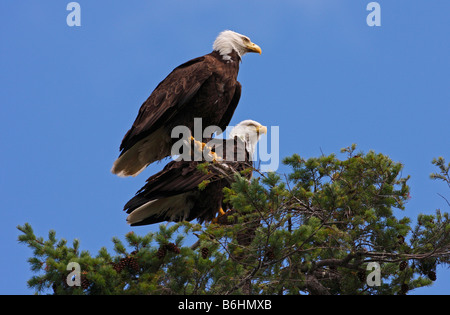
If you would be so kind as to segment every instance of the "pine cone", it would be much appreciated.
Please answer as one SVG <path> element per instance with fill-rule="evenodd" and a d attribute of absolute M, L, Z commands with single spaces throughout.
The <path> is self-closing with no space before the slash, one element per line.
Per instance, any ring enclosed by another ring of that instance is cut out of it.
<path fill-rule="evenodd" d="M 131 256 L 127 256 L 129 257 L 126 257 L 126 261 L 127 267 L 128 267 L 130 271 L 134 272 L 138 272 L 139 270 L 139 266 L 136 258 Z"/>
<path fill-rule="evenodd" d="M 123 267 L 121 263 L 119 262 L 120 263 L 116 263 L 112 262 L 111 264 L 114 270 L 118 273 L 120 273 L 123 269 Z"/>
<path fill-rule="evenodd" d="M 399 266 L 399 270 L 402 271 L 406 268 L 408 264 L 407 263 L 406 261 L 402 261 Z"/>
<path fill-rule="evenodd" d="M 366 272 L 363 270 L 359 270 L 357 274 L 358 277 L 361 282 L 364 283 L 366 282 Z"/>
<path fill-rule="evenodd" d="M 272 248 L 270 248 L 266 251 L 266 255 L 265 256 L 267 260 L 273 260 L 275 257 L 274 252 Z"/>
<path fill-rule="evenodd" d="M 168 250 L 174 253 L 178 254 L 180 253 L 180 249 L 178 248 L 176 244 L 172 243 L 168 243 L 166 246 L 167 250 Z"/>
<path fill-rule="evenodd" d="M 119 273 L 128 266 L 128 257 L 124 257 L 126 258 L 122 258 L 118 263 L 112 263 L 113 267 L 114 270 L 118 273 Z"/>
<path fill-rule="evenodd" d="M 81 286 L 83 290 L 89 289 L 88 288 L 90 285 L 90 283 L 86 276 L 87 274 L 86 270 L 85 272 L 84 270 L 81 274 Z"/>
<path fill-rule="evenodd" d="M 209 253 L 209 249 L 205 247 L 204 246 L 201 250 L 201 254 L 203 259 L 206 259 L 208 257 Z"/>
<path fill-rule="evenodd" d="M 157 257 L 160 259 L 164 258 L 166 254 L 166 246 L 162 246 L 158 249 L 157 253 Z"/>
<path fill-rule="evenodd" d="M 408 284 L 405 283 L 401 285 L 401 288 L 399 292 L 398 291 L 398 295 L 407 295 L 405 294 L 409 291 L 409 287 Z"/>
<path fill-rule="evenodd" d="M 435 281 L 436 281 L 437 278 L 436 273 L 435 271 L 429 271 L 427 275 L 430 280 Z"/>

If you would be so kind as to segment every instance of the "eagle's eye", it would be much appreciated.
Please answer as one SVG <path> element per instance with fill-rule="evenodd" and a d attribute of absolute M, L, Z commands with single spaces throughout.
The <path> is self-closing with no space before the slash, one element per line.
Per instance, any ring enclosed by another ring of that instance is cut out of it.
<path fill-rule="evenodd" d="M 250 39 L 246 37 L 244 37 L 242 38 L 244 43 L 247 44 L 251 43 L 250 42 Z"/>

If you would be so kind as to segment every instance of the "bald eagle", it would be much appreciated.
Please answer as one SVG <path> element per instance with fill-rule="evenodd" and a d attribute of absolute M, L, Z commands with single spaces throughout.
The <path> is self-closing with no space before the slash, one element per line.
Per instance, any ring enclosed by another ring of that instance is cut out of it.
<path fill-rule="evenodd" d="M 177 126 L 186 126 L 193 133 L 194 118 L 202 118 L 202 126 L 218 126 L 223 131 L 231 120 L 241 95 L 241 85 L 237 80 L 239 64 L 243 55 L 249 52 L 261 53 L 261 48 L 250 41 L 249 37 L 227 30 L 220 33 L 213 44 L 213 51 L 206 55 L 191 60 L 175 68 L 155 89 L 141 107 L 131 128 L 125 135 L 120 146 L 121 153 L 113 165 L 111 172 L 120 176 L 136 176 L 150 164 L 170 156 L 172 146 L 177 139 L 170 138 L 172 129 Z"/>
<path fill-rule="evenodd" d="M 146 225 L 166 221 L 189 221 L 197 219 L 199 223 L 213 220 L 219 212 L 224 213 L 222 209 L 227 207 L 223 203 L 223 187 L 230 187 L 236 173 L 252 167 L 253 156 L 256 144 L 262 134 L 267 133 L 267 128 L 259 123 L 252 120 L 245 120 L 234 127 L 230 133 L 229 138 L 216 145 L 213 154 L 221 149 L 224 154 L 221 159 L 220 155 L 214 162 L 207 162 L 207 172 L 198 168 L 199 164 L 206 162 L 190 161 L 173 161 L 167 164 L 163 170 L 147 179 L 147 182 L 125 206 L 124 210 L 128 213 L 127 221 L 131 226 Z M 204 189 L 199 189 L 199 183 L 208 183 Z M 252 172 L 248 172 L 245 176 L 250 180 Z M 218 148 L 222 145 L 226 148 Z"/>

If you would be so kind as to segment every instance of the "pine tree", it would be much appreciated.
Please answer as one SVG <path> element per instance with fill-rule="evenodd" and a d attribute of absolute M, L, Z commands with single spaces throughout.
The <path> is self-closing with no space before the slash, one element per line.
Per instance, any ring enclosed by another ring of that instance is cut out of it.
<path fill-rule="evenodd" d="M 50 231 L 47 240 L 36 236 L 28 223 L 18 227 L 21 233 L 18 240 L 33 249 L 33 256 L 29 260 L 31 268 L 36 274 L 27 283 L 39 293 L 68 294 L 288 294 L 406 294 L 417 288 L 431 284 L 437 279 L 436 266 L 450 263 L 450 226 L 448 214 L 437 210 L 434 215 L 420 214 L 414 228 L 409 217 L 397 218 L 393 210 L 404 210 L 409 196 L 408 178 L 401 177 L 402 166 L 383 154 L 355 152 L 356 146 L 342 149 L 345 158 L 340 160 L 334 154 L 305 160 L 297 154 L 285 159 L 284 163 L 293 170 L 285 176 L 273 173 L 261 174 L 249 182 L 239 175 L 235 175 L 235 182 L 230 189 L 225 189 L 226 201 L 234 208 L 216 223 L 201 225 L 194 222 L 184 222 L 160 225 L 159 230 L 142 236 L 132 233 L 125 234 L 126 244 L 118 238 L 113 239 L 115 255 L 102 248 L 95 257 L 80 249 L 80 243 L 77 239 L 69 247 L 65 239 L 57 240 L 55 231 Z M 377 262 L 382 269 L 380 286 L 369 286 L 367 279 L 369 272 L 367 268 L 370 262 Z M 442 157 L 432 161 L 440 170 L 430 178 L 446 181 L 450 188 L 449 168 Z M 78 262 L 81 272 L 81 286 L 69 286 L 67 279 L 72 271 L 66 269 L 69 262 Z M 185 244 L 187 235 L 199 238 L 195 244 Z"/>

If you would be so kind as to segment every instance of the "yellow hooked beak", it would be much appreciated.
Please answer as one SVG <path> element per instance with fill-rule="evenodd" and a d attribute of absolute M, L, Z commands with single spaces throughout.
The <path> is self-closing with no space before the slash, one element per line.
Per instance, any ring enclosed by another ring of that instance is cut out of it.
<path fill-rule="evenodd" d="M 247 44 L 246 47 L 248 51 L 248 52 L 252 52 L 259 53 L 261 56 L 262 51 L 260 47 L 256 44 L 251 42 L 252 43 Z"/>
<path fill-rule="evenodd" d="M 266 134 L 267 132 L 267 127 L 265 126 L 257 126 L 256 129 L 257 129 L 257 133 L 260 134 Z"/>

